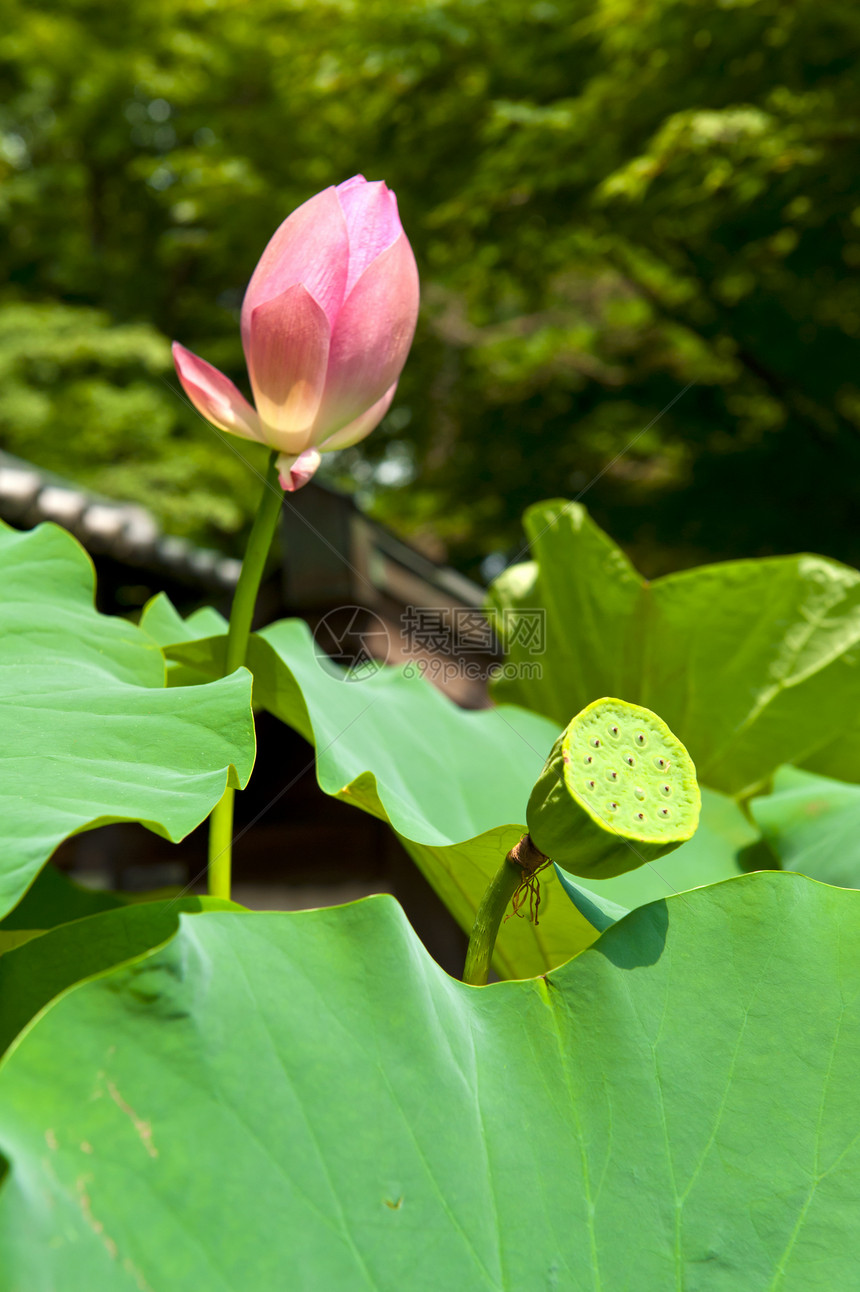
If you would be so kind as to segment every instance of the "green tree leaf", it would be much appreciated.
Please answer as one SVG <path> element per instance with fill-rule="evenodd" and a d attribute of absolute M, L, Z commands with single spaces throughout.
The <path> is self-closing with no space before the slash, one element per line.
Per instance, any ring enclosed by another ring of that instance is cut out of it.
<path fill-rule="evenodd" d="M 250 703 L 250 678 L 243 670 L 226 679 L 180 690 L 166 688 L 164 660 L 155 642 L 131 623 L 98 614 L 93 606 L 93 571 L 89 559 L 74 539 L 58 527 L 48 524 L 26 534 L 0 526 L 0 692 L 3 704 L 4 775 L 0 787 L 0 915 L 13 908 L 58 844 L 72 834 L 114 821 L 137 820 L 168 839 L 180 839 L 205 818 L 228 784 L 245 785 L 254 763 L 254 735 Z"/>
<path fill-rule="evenodd" d="M 860 894 L 782 874 L 749 876 L 637 909 L 606 931 L 594 947 L 546 978 L 471 989 L 447 977 L 425 954 L 394 901 L 382 896 L 331 911 L 186 915 L 167 946 L 62 995 L 16 1042 L 0 1071 L 0 1144 L 11 1165 L 0 1191 L 1 1287 L 116 1292 L 203 1285 L 219 1292 L 256 1292 L 288 1282 L 298 1288 L 459 1288 L 534 1292 L 536 1286 L 662 1289 L 676 1287 L 804 1292 L 852 1287 L 860 1256 L 856 1072 L 860 1052 Z"/>
<path fill-rule="evenodd" d="M 656 711 L 689 749 L 701 783 L 735 796 L 751 793 L 783 763 L 801 763 L 854 724 L 860 697 L 860 573 L 818 556 L 782 557 L 705 566 L 646 582 L 579 504 L 554 501 L 531 507 L 524 520 L 535 560 L 505 572 L 491 587 L 490 603 L 508 617 L 539 609 L 546 614 L 546 644 L 540 676 L 501 677 L 494 690 L 497 699 L 524 705 L 562 724 L 596 698 L 613 695 Z M 513 665 L 535 661 L 528 644 L 511 640 L 508 657 Z M 860 763 L 846 756 L 839 775 L 860 780 Z"/>
<path fill-rule="evenodd" d="M 282 42 L 283 0 L 240 6 L 225 0 L 138 0 L 132 21 L 107 0 L 48 7 L 6 0 L 0 123 L 0 435 L 5 447 L 111 494 L 146 501 L 170 528 L 231 541 L 252 515 L 260 483 L 176 396 L 167 343 L 177 337 L 248 387 L 235 309 L 263 246 L 286 214 L 316 191 L 362 168 L 394 186 L 425 285 L 421 327 L 386 425 L 340 459 L 335 471 L 404 531 L 440 539 L 475 571 L 485 553 L 516 550 L 522 508 L 556 490 L 588 487 L 616 537 L 635 544 L 650 570 L 710 558 L 811 547 L 860 564 L 860 385 L 857 380 L 860 185 L 850 143 L 858 111 L 858 12 L 851 0 L 711 6 L 584 0 L 524 7 L 520 0 L 338 3 L 310 0 L 290 15 L 289 41 Z"/>

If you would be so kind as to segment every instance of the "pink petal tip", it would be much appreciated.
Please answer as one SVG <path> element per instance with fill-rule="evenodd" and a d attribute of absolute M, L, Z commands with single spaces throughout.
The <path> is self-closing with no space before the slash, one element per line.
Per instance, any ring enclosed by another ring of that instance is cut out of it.
<path fill-rule="evenodd" d="M 286 454 L 281 454 L 277 461 L 280 483 L 285 492 L 294 492 L 306 485 L 316 472 L 321 462 L 321 455 L 316 449 L 310 448 L 295 456 Z"/>

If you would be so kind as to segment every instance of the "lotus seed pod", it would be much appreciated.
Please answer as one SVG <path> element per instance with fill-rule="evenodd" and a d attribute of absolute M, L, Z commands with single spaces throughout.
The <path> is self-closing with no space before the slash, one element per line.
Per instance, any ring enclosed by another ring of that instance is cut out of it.
<path fill-rule="evenodd" d="M 595 879 L 609 878 L 636 868 L 672 851 L 693 836 L 698 824 L 701 802 L 694 765 L 684 746 L 659 717 L 645 708 L 610 697 L 593 702 L 573 719 L 556 742 L 531 795 L 527 811 L 528 830 L 535 847 L 574 875 Z"/>

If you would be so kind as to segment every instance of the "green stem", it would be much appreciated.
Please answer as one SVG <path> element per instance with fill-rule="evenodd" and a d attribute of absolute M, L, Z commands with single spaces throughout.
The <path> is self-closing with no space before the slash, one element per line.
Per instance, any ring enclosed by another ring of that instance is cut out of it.
<path fill-rule="evenodd" d="M 259 587 L 277 524 L 283 499 L 276 466 L 277 451 L 272 451 L 268 461 L 263 492 L 250 534 L 240 575 L 232 603 L 222 676 L 226 676 L 244 664 Z M 208 891 L 213 896 L 229 899 L 231 892 L 231 865 L 234 789 L 228 786 L 210 816 L 208 860 Z"/>
<path fill-rule="evenodd" d="M 228 786 L 220 800 L 210 814 L 209 823 L 208 856 L 208 891 L 211 896 L 230 899 L 231 895 L 231 880 L 233 813 L 235 790 Z"/>
<path fill-rule="evenodd" d="M 261 579 L 274 535 L 284 496 L 279 481 L 276 467 L 277 451 L 273 449 L 268 461 L 263 492 L 249 537 L 242 568 L 235 592 L 231 610 L 224 667 L 225 676 L 244 664 L 254 611 Z"/>
<path fill-rule="evenodd" d="M 508 905 L 519 887 L 526 881 L 531 881 L 536 872 L 548 863 L 548 859 L 533 843 L 527 832 L 506 856 L 499 869 L 488 886 L 476 915 L 468 946 L 463 981 L 472 985 L 486 985 L 499 928 Z M 538 895 L 535 902 L 534 917 L 537 923 Z"/>
<path fill-rule="evenodd" d="M 468 947 L 463 978 L 464 983 L 475 985 L 486 985 L 496 940 L 503 915 L 514 894 L 523 880 L 523 871 L 517 864 L 511 861 L 508 853 L 488 887 L 476 915 Z"/>

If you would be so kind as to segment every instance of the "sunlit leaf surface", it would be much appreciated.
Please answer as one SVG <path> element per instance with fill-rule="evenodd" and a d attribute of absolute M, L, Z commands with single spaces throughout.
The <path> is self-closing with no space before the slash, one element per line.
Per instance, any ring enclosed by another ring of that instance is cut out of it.
<path fill-rule="evenodd" d="M 155 641 L 130 622 L 98 614 L 93 605 L 93 566 L 71 535 L 51 524 L 23 534 L 0 525 L 0 687 L 3 769 L 0 779 L 0 915 L 12 909 L 58 844 L 68 836 L 104 823 L 136 819 L 167 838 L 180 839 L 206 817 L 228 784 L 245 784 L 251 772 L 255 747 L 250 703 L 250 677 L 241 671 L 226 679 L 180 690 L 166 688 L 164 660 Z"/>
<path fill-rule="evenodd" d="M 201 1286 L 216 1292 L 255 1292 L 274 1287 L 532 1292 L 537 1288 L 821 1290 L 853 1287 L 860 1258 L 857 1067 L 860 1062 L 860 895 L 788 874 L 750 875 L 640 908 L 613 925 L 590 950 L 544 978 L 471 989 L 447 977 L 426 955 L 392 898 L 315 912 L 186 914 L 168 945 L 61 995 L 11 1049 L 0 1072 L 0 1146 L 10 1162 L 0 1193 L 1 1289 L 120 1292 Z"/>
<path fill-rule="evenodd" d="M 689 749 L 702 784 L 732 795 L 750 793 L 782 763 L 799 764 L 827 750 L 827 773 L 860 781 L 860 741 L 840 745 L 839 736 L 855 726 L 860 697 L 860 573 L 826 558 L 808 555 L 729 562 L 688 570 L 647 583 L 580 504 L 552 501 L 530 508 L 524 520 L 535 560 L 510 568 L 492 585 L 491 600 L 503 624 L 536 612 L 545 613 L 545 649 L 534 655 L 532 642 L 509 639 L 508 660 L 513 664 L 541 663 L 540 673 L 497 682 L 496 699 L 521 704 L 564 725 L 573 714 L 601 696 L 614 696 L 644 705 L 658 714 Z"/>

